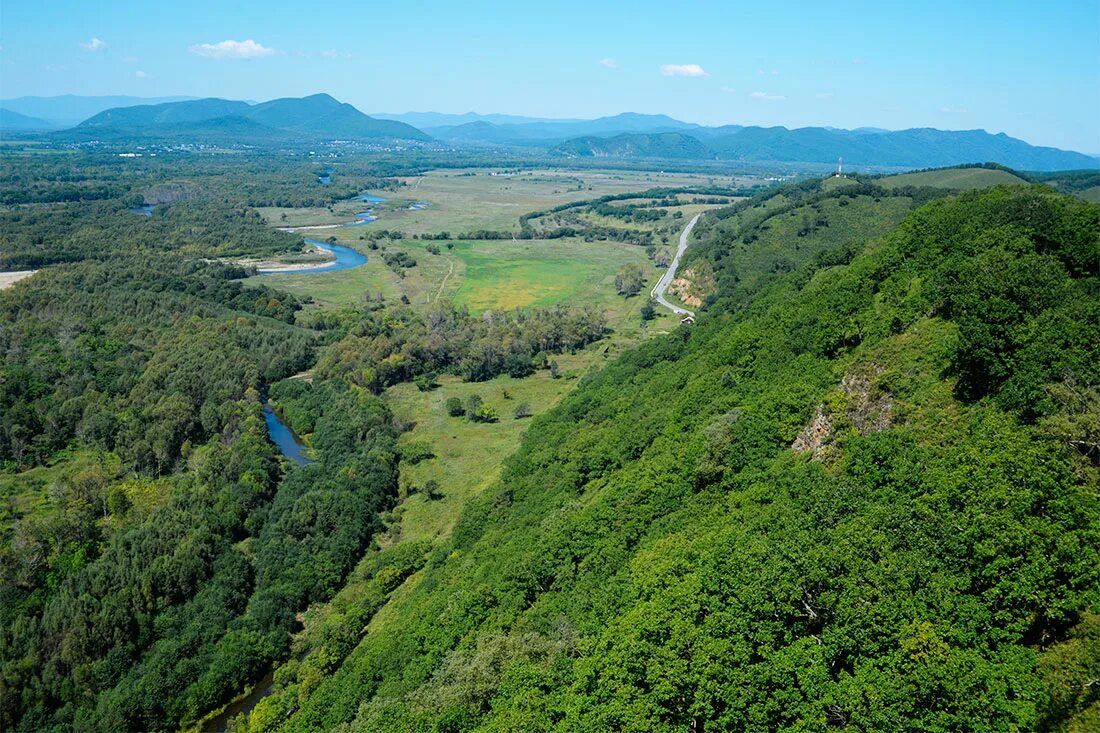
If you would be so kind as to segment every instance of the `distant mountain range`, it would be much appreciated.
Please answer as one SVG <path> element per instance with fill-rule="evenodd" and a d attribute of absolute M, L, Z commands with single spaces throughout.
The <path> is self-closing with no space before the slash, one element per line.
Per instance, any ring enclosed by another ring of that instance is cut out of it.
<path fill-rule="evenodd" d="M 474 122 L 486 122 L 494 124 L 523 124 L 541 122 L 583 122 L 583 119 L 565 119 L 543 118 L 518 115 L 500 114 L 482 114 L 471 112 L 456 114 L 432 112 L 408 112 L 399 114 L 391 113 L 370 113 L 372 117 L 399 121 L 421 129 L 450 126 L 456 126 Z"/>
<path fill-rule="evenodd" d="M 306 97 L 277 99 L 258 104 L 214 98 L 108 109 L 91 117 L 72 129 L 53 134 L 57 139 L 173 141 L 200 142 L 215 144 L 283 144 L 330 140 L 379 141 L 429 141 L 430 137 L 416 128 L 400 122 L 369 117 L 348 103 L 342 103 L 325 93 Z"/>
<path fill-rule="evenodd" d="M 1020 170 L 1042 171 L 1098 168 L 1100 159 L 1081 153 L 1031 145 L 1019 139 L 980 130 L 948 131 L 926 128 L 892 131 L 868 127 L 846 130 L 829 127 L 786 128 L 731 125 L 710 128 L 661 115 L 629 113 L 591 119 L 551 119 L 498 114 L 416 112 L 370 116 L 323 93 L 306 97 L 278 99 L 261 103 L 221 99 L 173 98 L 151 100 L 134 97 L 23 97 L 0 102 L 0 129 L 25 134 L 61 127 L 59 121 L 88 111 L 74 127 L 48 134 L 57 141 L 184 142 L 220 144 L 291 145 L 335 140 L 440 142 L 455 147 L 518 148 L 568 158 L 664 159 L 833 164 L 842 156 L 846 165 L 903 168 L 924 168 L 993 161 Z"/>
<path fill-rule="evenodd" d="M 947 131 L 925 128 L 896 131 L 856 130 L 852 131 L 821 128 L 747 127 L 730 126 L 726 128 L 703 128 L 686 133 L 673 133 L 656 136 L 645 134 L 629 134 L 606 138 L 581 137 L 568 140 L 554 147 L 551 153 L 566 157 L 647 157 L 677 159 L 711 159 L 752 162 L 787 162 L 831 164 L 842 158 L 848 165 L 911 168 L 941 167 L 965 163 L 994 162 L 1019 170 L 1044 171 L 1096 168 L 1100 162 L 1097 158 L 1075 152 L 1031 145 L 1002 133 L 994 135 L 981 130 Z"/>
<path fill-rule="evenodd" d="M 0 108 L 0 130 L 18 130 L 22 131 L 41 130 L 49 130 L 57 127 L 57 124 L 47 120 L 27 115 L 8 109 Z"/>
<path fill-rule="evenodd" d="M 665 115 L 652 115 L 633 113 L 624 113 L 618 115 L 598 118 L 593 120 L 541 120 L 518 123 L 493 123 L 483 119 L 463 124 L 424 128 L 426 132 L 439 139 L 472 143 L 486 143 L 541 146 L 579 136 L 610 136 L 628 133 L 642 133 L 649 134 L 700 129 L 699 125 L 679 121 Z"/>
<path fill-rule="evenodd" d="M 1024 170 L 1061 170 L 1098 167 L 1098 158 L 1079 153 L 1032 145 L 1001 133 L 991 134 L 981 130 L 947 131 L 925 128 L 896 131 L 867 127 L 850 130 L 827 127 L 800 128 L 727 126 L 705 127 L 661 115 L 624 114 L 590 120 L 536 120 L 525 122 L 494 123 L 485 117 L 460 124 L 423 128 L 440 141 L 463 145 L 549 148 L 554 155 L 569 157 L 646 158 L 835 164 L 840 157 L 849 165 L 907 168 L 939 167 L 965 163 L 994 162 Z"/>
<path fill-rule="evenodd" d="M 552 152 L 565 157 L 651 158 L 658 158 L 676 160 L 696 160 L 713 159 L 717 156 L 702 142 L 696 138 L 682 133 L 666 132 L 664 133 L 626 133 L 607 138 L 590 136 L 574 138 L 555 147 Z"/>
<path fill-rule="evenodd" d="M 48 126 L 34 129 L 66 128 L 74 126 L 94 115 L 107 109 L 140 105 L 158 104 L 196 99 L 192 97 L 178 96 L 149 98 L 120 95 L 101 96 L 62 95 L 50 97 L 29 96 L 0 100 L 0 109 L 35 118 Z M 2 123 L 2 128 L 13 129 L 8 124 Z"/>

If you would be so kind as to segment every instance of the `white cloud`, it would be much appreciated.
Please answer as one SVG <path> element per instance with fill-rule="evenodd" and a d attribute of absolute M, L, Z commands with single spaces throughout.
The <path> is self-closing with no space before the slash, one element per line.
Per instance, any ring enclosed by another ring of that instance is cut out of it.
<path fill-rule="evenodd" d="M 767 101 L 778 101 L 785 100 L 786 96 L 760 91 L 754 91 L 749 94 L 749 97 L 753 99 Z"/>
<path fill-rule="evenodd" d="M 93 37 L 86 43 L 80 43 L 79 46 L 87 51 L 96 52 L 103 50 L 107 48 L 107 44 L 97 37 Z"/>
<path fill-rule="evenodd" d="M 733 94 L 731 93 L 736 93 L 737 90 L 735 88 L 727 86 L 723 86 L 719 88 L 721 92 Z"/>
<path fill-rule="evenodd" d="M 320 56 L 327 59 L 350 59 L 352 54 L 331 49 L 329 50 L 321 51 Z"/>
<path fill-rule="evenodd" d="M 834 97 L 834 93 L 830 92 L 820 92 L 815 95 L 817 99 L 830 99 Z"/>
<path fill-rule="evenodd" d="M 142 70 L 135 71 L 135 77 L 146 80 L 153 78 L 152 75 Z"/>
<path fill-rule="evenodd" d="M 611 58 L 603 58 L 598 61 L 599 65 L 609 69 L 618 69 L 619 67 L 618 62 Z"/>
<path fill-rule="evenodd" d="M 219 59 L 253 59 L 265 57 L 275 54 L 275 50 L 265 47 L 253 40 L 249 39 L 244 41 L 227 40 L 211 44 L 207 43 L 192 45 L 188 49 L 191 53 L 208 58 Z"/>
<path fill-rule="evenodd" d="M 707 74 L 701 66 L 697 64 L 667 64 L 660 67 L 661 75 L 668 76 L 699 77 L 707 76 Z"/>

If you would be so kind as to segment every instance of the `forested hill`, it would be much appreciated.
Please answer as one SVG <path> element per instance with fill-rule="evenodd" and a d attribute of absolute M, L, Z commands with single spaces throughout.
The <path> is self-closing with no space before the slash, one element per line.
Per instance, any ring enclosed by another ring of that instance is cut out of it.
<path fill-rule="evenodd" d="M 554 153 L 569 157 L 654 157 L 670 159 L 705 159 L 714 157 L 704 144 L 695 138 L 681 133 L 668 132 L 648 134 L 624 134 L 609 138 L 589 137 L 576 138 L 565 142 L 555 148 Z"/>
<path fill-rule="evenodd" d="M 276 691 L 254 710 L 249 731 L 564 730 L 894 730 L 903 722 L 911 730 L 1095 730 L 1099 720 L 1100 508 L 1098 504 L 1100 345 L 1098 282 L 1100 208 L 1040 187 L 1005 187 L 929 201 L 943 193 L 826 181 L 741 203 L 710 219 L 694 265 L 711 267 L 715 287 L 697 325 L 648 342 L 586 380 L 551 412 L 535 419 L 498 483 L 467 509 L 454 534 L 356 646 L 334 627 L 335 643 L 276 672 Z"/>
<path fill-rule="evenodd" d="M 666 147 L 652 145 L 629 145 L 635 139 L 643 143 L 650 136 L 636 133 L 608 139 L 587 137 L 567 140 L 552 148 L 554 154 L 570 157 L 636 157 L 713 159 L 737 161 L 765 161 L 834 164 L 841 156 L 847 165 L 916 168 L 937 167 L 992 161 L 1021 170 L 1047 171 L 1097 167 L 1097 159 L 1080 153 L 1032 145 L 1004 134 L 993 135 L 981 130 L 949 131 L 926 128 L 895 131 L 840 130 L 827 128 L 743 127 L 688 129 L 675 136 L 678 140 Z"/>
<path fill-rule="evenodd" d="M 416 128 L 398 121 L 373 119 L 349 104 L 340 102 L 327 94 L 316 94 L 301 98 L 283 98 L 257 104 L 213 98 L 109 109 L 99 113 L 72 129 L 55 133 L 54 138 L 61 141 L 80 140 L 139 140 L 145 142 L 180 140 L 248 144 L 330 140 L 384 140 L 428 141 L 430 137 Z"/>

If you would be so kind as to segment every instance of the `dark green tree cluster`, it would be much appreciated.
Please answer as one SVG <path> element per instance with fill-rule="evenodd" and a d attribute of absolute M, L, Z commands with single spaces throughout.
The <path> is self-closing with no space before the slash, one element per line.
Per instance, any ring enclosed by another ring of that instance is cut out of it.
<path fill-rule="evenodd" d="M 288 324 L 299 306 L 295 297 L 263 287 L 242 287 L 239 268 L 183 261 L 172 257 L 121 257 L 110 262 L 98 260 L 50 268 L 0 297 L 0 348 L 7 356 L 0 365 L 0 459 L 22 467 L 40 463 L 72 440 L 120 452 L 136 469 L 161 473 L 172 468 L 184 441 L 199 442 L 221 428 L 223 406 L 244 396 L 246 390 L 306 367 L 314 352 L 311 335 Z"/>
<path fill-rule="evenodd" d="M 425 315 L 406 308 L 366 311 L 348 326 L 348 335 L 321 353 L 316 372 L 327 378 L 339 378 L 377 392 L 390 385 L 411 380 L 418 375 L 443 372 L 459 374 L 468 381 L 484 381 L 502 373 L 521 378 L 546 365 L 545 355 L 581 348 L 607 334 L 606 318 L 594 309 L 578 309 L 559 306 L 509 313 L 488 312 L 479 317 L 471 317 L 465 309 L 447 302 L 435 304 Z"/>
<path fill-rule="evenodd" d="M 221 434 L 196 452 L 191 469 L 174 480 L 167 502 L 107 537 L 94 524 L 77 534 L 72 522 L 36 521 L 17 528 L 11 550 L 4 555 L 4 631 L 0 633 L 0 716 L 6 729 L 161 730 L 189 724 L 234 696 L 289 652 L 290 634 L 299 628 L 295 613 L 335 592 L 379 525 L 378 516 L 396 493 L 397 456 L 391 417 L 376 397 L 337 386 L 318 414 L 312 443 L 321 461 L 290 471 L 282 481 L 273 446 L 268 442 L 259 401 L 237 402 Z M 61 516 L 79 516 L 85 498 L 75 489 L 65 497 Z"/>
<path fill-rule="evenodd" d="M 290 714 L 253 730 L 656 730 L 1059 730 L 1097 720 L 1097 620 L 1100 609 L 1100 513 L 1095 442 L 1100 368 L 1098 284 L 1100 209 L 1039 188 L 1009 187 L 959 196 L 919 208 L 892 233 L 864 248 L 849 241 L 792 256 L 793 270 L 759 278 L 719 296 L 696 326 L 647 342 L 603 369 L 534 423 L 495 487 L 467 508 L 450 541 L 431 555 L 420 584 Z"/>

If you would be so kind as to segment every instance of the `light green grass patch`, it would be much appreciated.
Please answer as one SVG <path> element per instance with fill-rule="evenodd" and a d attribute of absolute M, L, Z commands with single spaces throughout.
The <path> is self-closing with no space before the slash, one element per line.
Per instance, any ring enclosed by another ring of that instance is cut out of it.
<path fill-rule="evenodd" d="M 644 250 L 636 246 L 611 242 L 587 242 L 571 239 L 473 242 L 457 242 L 453 251 L 465 264 L 465 274 L 455 298 L 475 312 L 547 305 L 564 301 L 579 305 L 606 303 L 615 297 L 613 280 L 620 267 L 628 263 L 647 264 Z"/>
<path fill-rule="evenodd" d="M 1003 184 L 1012 184 L 1027 185 L 1026 181 L 1006 171 L 995 169 L 971 168 L 958 168 L 902 174 L 881 179 L 878 183 L 887 188 L 902 186 L 926 186 L 956 190 L 969 190 L 990 187 Z"/>
<path fill-rule="evenodd" d="M 1093 186 L 1078 193 L 1077 195 L 1084 200 L 1094 203 L 1100 203 L 1100 186 Z"/>

